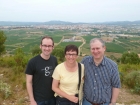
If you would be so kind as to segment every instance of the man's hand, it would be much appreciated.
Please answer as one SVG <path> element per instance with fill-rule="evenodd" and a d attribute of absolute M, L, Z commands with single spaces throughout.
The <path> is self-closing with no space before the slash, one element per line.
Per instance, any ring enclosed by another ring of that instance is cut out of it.
<path fill-rule="evenodd" d="M 31 102 L 30 100 L 30 105 L 37 105 L 36 101 L 32 100 Z"/>

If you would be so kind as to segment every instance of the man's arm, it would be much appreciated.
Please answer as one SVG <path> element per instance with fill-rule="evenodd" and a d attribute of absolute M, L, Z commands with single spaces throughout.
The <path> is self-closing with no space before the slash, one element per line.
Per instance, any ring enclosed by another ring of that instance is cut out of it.
<path fill-rule="evenodd" d="M 115 88 L 113 87 L 112 91 L 112 95 L 111 104 L 109 105 L 115 105 L 116 102 L 119 95 L 120 88 L 119 90 L 119 88 Z"/>
<path fill-rule="evenodd" d="M 33 93 L 32 80 L 33 76 L 31 75 L 26 74 L 26 84 L 28 95 L 29 95 L 30 105 L 37 105 L 36 101 L 34 99 Z"/>

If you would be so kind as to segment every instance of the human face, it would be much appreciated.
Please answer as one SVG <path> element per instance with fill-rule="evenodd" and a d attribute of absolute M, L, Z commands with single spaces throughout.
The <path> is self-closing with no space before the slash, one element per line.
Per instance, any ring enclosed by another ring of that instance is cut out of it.
<path fill-rule="evenodd" d="M 71 64 L 76 62 L 76 60 L 78 57 L 77 52 L 75 51 L 67 51 L 65 55 L 66 61 L 67 62 Z"/>
<path fill-rule="evenodd" d="M 91 53 L 95 60 L 102 60 L 104 55 L 105 49 L 106 49 L 105 46 L 103 46 L 101 42 L 97 40 L 96 41 L 91 43 L 90 45 L 90 49 Z"/>
<path fill-rule="evenodd" d="M 53 44 L 52 40 L 50 39 L 45 38 L 45 39 L 42 40 L 42 45 L 40 45 L 40 48 L 42 51 L 43 56 L 50 56 L 51 53 L 54 47 Z"/>

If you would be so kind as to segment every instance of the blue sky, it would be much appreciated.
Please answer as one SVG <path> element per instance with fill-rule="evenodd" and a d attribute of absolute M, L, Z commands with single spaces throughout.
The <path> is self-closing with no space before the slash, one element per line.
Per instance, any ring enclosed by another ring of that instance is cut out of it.
<path fill-rule="evenodd" d="M 131 21 L 140 20 L 140 0 L 0 0 L 0 21 L 12 21 L 31 22 L 44 22 L 53 20 L 57 20 L 73 22 L 99 22 L 118 21 Z"/>

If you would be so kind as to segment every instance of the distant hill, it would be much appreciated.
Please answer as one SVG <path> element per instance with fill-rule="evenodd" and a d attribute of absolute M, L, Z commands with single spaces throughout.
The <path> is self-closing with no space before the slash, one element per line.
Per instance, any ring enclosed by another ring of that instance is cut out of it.
<path fill-rule="evenodd" d="M 0 26 L 26 26 L 39 25 L 60 25 L 64 24 L 62 25 L 69 24 L 84 24 L 82 23 L 75 23 L 63 21 L 55 21 L 41 22 L 20 22 L 6 21 L 0 21 Z"/>
<path fill-rule="evenodd" d="M 114 25 L 130 25 L 135 24 L 136 25 L 140 25 L 140 20 L 136 21 L 121 21 L 107 22 L 100 22 L 88 23 L 80 22 L 76 23 L 75 21 L 75 23 L 71 22 L 61 21 L 55 21 L 41 22 L 20 22 L 6 21 L 0 21 L 0 26 L 25 26 L 40 25 L 62 25 L 63 23 L 63 25 L 78 24 L 99 24 Z"/>
<path fill-rule="evenodd" d="M 39 22 L 20 22 L 6 21 L 0 21 L 0 26 L 24 26 L 37 25 L 44 23 L 42 22 L 43 23 Z"/>
<path fill-rule="evenodd" d="M 57 24 L 55 25 L 64 24 L 75 24 L 71 22 L 61 21 L 49 21 L 47 22 L 42 23 L 45 24 L 51 24 L 49 25 Z"/>
<path fill-rule="evenodd" d="M 109 22 L 105 22 L 99 23 L 97 24 L 101 24 L 114 25 L 135 25 L 133 24 L 138 25 L 140 25 L 140 20 L 136 20 L 138 21 L 119 21 Z"/>

